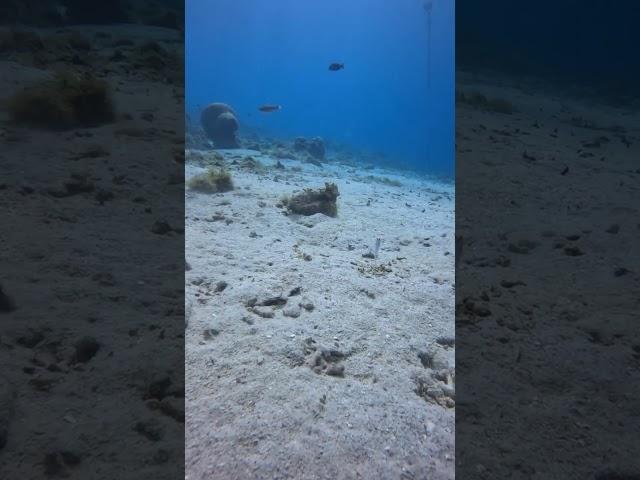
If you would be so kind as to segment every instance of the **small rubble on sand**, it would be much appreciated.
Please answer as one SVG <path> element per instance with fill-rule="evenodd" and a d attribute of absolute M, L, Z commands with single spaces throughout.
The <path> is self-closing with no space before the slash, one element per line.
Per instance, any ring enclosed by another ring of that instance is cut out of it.
<path fill-rule="evenodd" d="M 185 157 L 186 184 L 211 169 L 222 169 L 232 176 L 234 189 L 205 195 L 186 188 L 185 248 L 190 268 L 185 273 L 189 320 L 185 334 L 187 398 L 190 418 L 186 430 L 186 461 L 192 476 L 207 475 L 211 452 L 226 459 L 215 473 L 222 478 L 236 478 L 249 457 L 269 479 L 280 475 L 272 465 L 290 465 L 291 478 L 326 478 L 327 467 L 340 468 L 334 460 L 354 448 L 353 438 L 365 439 L 373 453 L 361 475 L 367 478 L 413 478 L 428 473 L 431 478 L 452 479 L 454 447 L 455 366 L 454 361 L 454 185 L 417 174 L 361 164 L 357 155 L 325 148 L 321 168 L 309 161 L 309 141 L 270 139 L 244 134 L 237 137 L 242 149 L 214 150 L 200 139 L 196 124 Z M 418 356 L 426 344 L 439 351 L 430 367 L 425 367 Z M 311 441 L 325 446 L 322 458 L 309 449 L 281 448 L 288 445 L 306 445 Z M 397 448 L 389 444 L 389 432 L 393 433 Z M 232 437 L 217 434 L 222 431 L 235 432 Z"/>

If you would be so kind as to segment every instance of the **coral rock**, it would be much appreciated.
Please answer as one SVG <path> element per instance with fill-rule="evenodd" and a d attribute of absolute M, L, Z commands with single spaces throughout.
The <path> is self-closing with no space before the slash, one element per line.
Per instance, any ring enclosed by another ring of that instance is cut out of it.
<path fill-rule="evenodd" d="M 235 114 L 231 108 L 227 105 L 222 103 L 214 103 L 207 106 L 203 111 L 201 115 L 201 124 L 207 135 L 213 142 L 216 148 L 239 148 L 239 144 L 236 135 L 239 125 Z"/>
<path fill-rule="evenodd" d="M 294 142 L 294 150 L 298 152 L 306 152 L 312 157 L 319 160 L 323 160 L 325 157 L 325 144 L 323 139 L 319 137 L 316 137 L 312 139 L 306 139 L 301 137 L 297 137 Z"/>
<path fill-rule="evenodd" d="M 287 203 L 287 208 L 290 213 L 299 214 L 307 216 L 313 215 L 317 213 L 321 213 L 331 217 L 337 216 L 337 198 L 339 194 L 337 186 L 333 183 L 326 183 L 324 189 L 314 190 L 310 189 L 306 189 L 301 193 L 292 197 Z"/>

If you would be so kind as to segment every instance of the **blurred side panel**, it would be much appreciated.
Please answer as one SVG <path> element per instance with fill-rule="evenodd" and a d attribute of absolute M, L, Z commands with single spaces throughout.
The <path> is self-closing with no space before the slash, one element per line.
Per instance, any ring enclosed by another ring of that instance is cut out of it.
<path fill-rule="evenodd" d="M 0 6 L 0 140 L 0 201 L 3 227 L 0 232 L 0 470 L 2 478 L 184 479 L 184 212 L 183 3 L 172 2 L 145 3 L 130 1 L 101 2 L 6 0 Z"/>
<path fill-rule="evenodd" d="M 461 254 L 457 261 L 456 335 L 457 353 L 456 451 L 457 475 L 465 479 L 526 478 L 566 478 L 595 479 L 640 478 L 637 434 L 640 423 L 640 342 L 638 312 L 640 284 L 639 191 L 640 118 L 638 97 L 640 64 L 636 53 L 640 15 L 636 2 L 572 1 L 513 2 L 496 0 L 483 2 L 457 1 L 457 180 L 456 231 Z"/>

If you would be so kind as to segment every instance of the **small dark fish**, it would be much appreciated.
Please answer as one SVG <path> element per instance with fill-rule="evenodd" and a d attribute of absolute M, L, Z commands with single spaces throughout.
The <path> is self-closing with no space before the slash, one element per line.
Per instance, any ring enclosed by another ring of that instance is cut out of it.
<path fill-rule="evenodd" d="M 279 105 L 264 105 L 259 107 L 259 111 L 268 113 L 271 112 L 277 111 L 282 109 L 283 108 Z"/>
<path fill-rule="evenodd" d="M 567 174 L 569 171 L 569 167 L 565 167 L 561 173 L 562 176 L 563 174 L 563 176 Z"/>
<path fill-rule="evenodd" d="M 344 64 L 334 63 L 333 63 L 329 66 L 329 70 L 332 71 L 337 71 L 343 69 L 344 69 Z"/>

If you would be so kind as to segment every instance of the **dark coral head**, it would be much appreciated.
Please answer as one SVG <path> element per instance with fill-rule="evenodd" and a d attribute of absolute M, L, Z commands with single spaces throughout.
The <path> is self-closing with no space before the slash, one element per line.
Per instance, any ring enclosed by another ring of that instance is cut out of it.
<path fill-rule="evenodd" d="M 221 103 L 213 103 L 204 108 L 201 114 L 201 124 L 206 134 L 214 143 L 217 148 L 238 148 L 238 142 L 235 133 L 238 129 L 239 123 L 235 114 L 232 109 L 228 105 Z"/>

